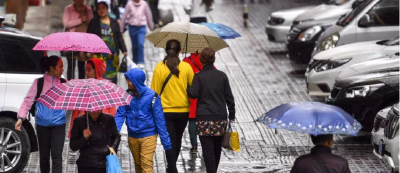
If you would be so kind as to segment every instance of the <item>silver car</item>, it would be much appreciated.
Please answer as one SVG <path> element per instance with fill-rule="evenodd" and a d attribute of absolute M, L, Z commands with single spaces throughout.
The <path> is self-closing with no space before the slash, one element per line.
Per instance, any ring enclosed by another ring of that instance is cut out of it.
<path fill-rule="evenodd" d="M 384 130 L 384 137 L 385 135 L 384 141 L 379 144 L 379 154 L 381 154 L 386 162 L 396 171 L 399 171 L 399 161 L 400 157 L 399 152 L 399 139 L 400 141 L 399 134 L 399 104 L 395 104 L 389 112 L 387 116 L 387 120 L 386 126 Z"/>
<path fill-rule="evenodd" d="M 386 125 L 386 121 L 387 115 L 390 110 L 393 107 L 391 106 L 388 107 L 383 109 L 378 112 L 374 120 L 373 131 L 372 129 L 371 136 L 371 142 L 374 147 L 373 152 L 374 155 L 381 159 L 383 159 L 382 155 L 377 153 L 379 153 L 379 144 L 383 142 L 384 138 L 384 129 Z"/>
<path fill-rule="evenodd" d="M 279 42 L 285 42 L 287 39 L 287 35 L 290 29 L 290 27 L 294 19 L 300 14 L 301 14 L 307 10 L 315 6 L 304 6 L 306 7 L 301 7 L 297 8 L 278 11 L 274 12 L 270 15 L 268 19 L 268 23 L 266 25 L 266 32 L 270 41 Z"/>

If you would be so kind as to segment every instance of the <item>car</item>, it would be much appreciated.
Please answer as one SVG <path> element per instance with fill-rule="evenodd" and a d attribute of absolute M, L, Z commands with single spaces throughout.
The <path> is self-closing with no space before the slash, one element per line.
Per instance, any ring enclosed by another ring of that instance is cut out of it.
<path fill-rule="evenodd" d="M 14 173 L 23 171 L 29 159 L 30 153 L 38 150 L 35 128 L 35 121 L 34 117 L 29 116 L 22 124 L 23 127 L 21 131 L 15 131 L 15 123 L 17 120 L 17 114 L 22 103 L 27 93 L 35 78 L 43 76 L 40 66 L 39 61 L 46 53 L 42 51 L 33 51 L 32 49 L 41 39 L 41 38 L 19 30 L 14 28 L 3 27 L 1 24 L 0 28 L 0 114 L 0 153 L 1 159 L 4 164 L 0 164 L 0 173 Z M 5 18 L 0 18 L 0 24 L 4 19 Z"/>
<path fill-rule="evenodd" d="M 278 42 L 285 42 L 287 39 L 287 35 L 289 31 L 293 21 L 298 15 L 315 6 L 304 6 L 306 7 L 302 7 L 284 10 L 274 12 L 269 16 L 268 21 L 265 28 L 266 29 L 266 33 L 269 41 Z"/>
<path fill-rule="evenodd" d="M 378 111 L 391 105 L 393 105 L 399 101 L 399 69 L 392 69 L 390 70 L 373 72 L 353 76 L 345 78 L 337 78 L 330 96 L 326 99 L 326 103 L 340 107 L 350 114 L 362 124 L 365 130 L 371 131 L 373 127 L 373 121 Z"/>
<path fill-rule="evenodd" d="M 395 104 L 389 112 L 387 116 L 387 122 L 386 126 L 384 130 L 384 135 L 385 137 L 382 143 L 380 143 L 379 147 L 384 159 L 394 170 L 393 172 L 395 171 L 399 172 L 399 156 L 400 158 L 399 149 L 399 139 L 400 141 L 399 134 L 399 104 Z"/>
<path fill-rule="evenodd" d="M 393 60 L 399 57 L 393 54 L 399 51 L 399 37 L 396 37 L 390 40 L 372 41 L 355 43 L 341 46 L 325 51 L 316 54 L 310 62 L 308 66 L 305 74 L 308 94 L 311 96 L 323 97 L 327 97 L 330 93 L 334 84 L 336 78 L 339 74 L 343 70 L 352 65 L 374 59 L 385 58 L 388 54 L 392 54 Z M 385 68 L 380 66 L 373 66 L 372 64 L 372 68 Z M 370 68 L 365 69 L 370 71 Z M 343 76 L 347 73 L 342 73 Z"/>
<path fill-rule="evenodd" d="M 335 0 L 337 1 L 332 1 L 328 4 L 321 5 L 311 9 L 303 13 L 296 18 L 291 27 L 291 29 L 288 34 L 287 42 L 288 56 L 291 60 L 294 60 L 301 63 L 306 64 L 310 61 L 316 45 L 317 41 L 322 33 L 330 27 L 334 25 L 339 18 L 347 12 L 356 7 L 362 1 L 358 0 Z"/>
<path fill-rule="evenodd" d="M 378 40 L 385 40 L 393 38 L 399 35 L 399 0 L 366 0 L 357 6 L 350 12 L 340 18 L 337 23 L 326 30 L 319 38 L 312 54 L 314 55 L 319 52 L 343 45 L 358 42 Z"/>
<path fill-rule="evenodd" d="M 379 144 L 383 142 L 384 136 L 384 129 L 386 125 L 386 120 L 388 112 L 389 112 L 393 105 L 383 109 L 378 112 L 374 120 L 373 128 L 371 132 L 371 140 L 373 148 L 373 154 L 378 157 L 378 158 L 383 159 L 382 155 L 377 153 L 379 153 Z"/>

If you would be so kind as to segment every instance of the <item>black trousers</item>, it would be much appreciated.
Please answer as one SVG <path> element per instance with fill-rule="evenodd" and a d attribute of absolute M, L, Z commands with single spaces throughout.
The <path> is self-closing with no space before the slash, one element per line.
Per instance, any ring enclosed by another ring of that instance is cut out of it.
<path fill-rule="evenodd" d="M 154 25 L 158 24 L 160 16 L 158 7 L 159 1 L 160 0 L 148 0 L 147 3 L 148 1 L 151 10 L 153 19 Z"/>
<path fill-rule="evenodd" d="M 204 161 L 206 166 L 207 173 L 216 173 L 218 169 L 218 167 L 220 160 L 221 155 L 222 147 L 223 136 L 199 136 L 202 148 Z"/>
<path fill-rule="evenodd" d="M 106 167 L 104 168 L 98 168 L 82 167 L 78 167 L 78 173 L 106 173 Z"/>
<path fill-rule="evenodd" d="M 57 126 L 51 127 L 47 127 L 41 126 L 36 124 L 36 127 L 39 147 L 40 163 L 40 172 L 43 173 L 50 173 L 50 155 L 51 153 L 52 165 L 52 173 L 61 173 L 62 171 L 62 154 L 64 145 L 65 137 L 65 124 Z"/>
<path fill-rule="evenodd" d="M 68 57 L 67 60 L 68 64 L 67 71 L 67 78 L 68 80 L 75 79 L 75 71 L 73 71 L 73 67 L 77 66 L 76 65 L 77 60 L 73 58 Z M 79 79 L 85 79 L 85 61 L 78 61 L 78 65 Z"/>
<path fill-rule="evenodd" d="M 171 142 L 171 150 L 167 150 L 166 152 L 167 164 L 168 162 L 167 168 L 167 172 L 170 173 L 177 173 L 176 163 L 179 156 L 179 154 L 181 150 L 182 137 L 189 119 L 189 113 L 164 113 L 165 118 L 166 122 L 167 130 L 169 134 Z"/>
<path fill-rule="evenodd" d="M 190 18 L 190 22 L 193 23 L 207 23 L 207 18 L 205 17 L 197 17 L 195 18 Z"/>

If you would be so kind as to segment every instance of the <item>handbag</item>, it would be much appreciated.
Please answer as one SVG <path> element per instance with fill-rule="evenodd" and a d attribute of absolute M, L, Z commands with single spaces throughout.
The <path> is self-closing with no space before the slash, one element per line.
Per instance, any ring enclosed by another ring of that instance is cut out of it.
<path fill-rule="evenodd" d="M 229 150 L 234 150 L 232 151 L 238 152 L 240 149 L 240 144 L 238 132 L 233 132 L 230 124 L 228 120 L 228 129 L 224 134 L 223 136 L 222 147 Z"/>
<path fill-rule="evenodd" d="M 123 73 L 127 72 L 128 67 L 127 66 L 127 56 L 124 56 L 122 59 L 122 61 L 119 67 L 119 72 Z"/>
<path fill-rule="evenodd" d="M 122 173 L 121 167 L 117 156 L 113 154 L 109 154 L 111 155 L 106 156 L 106 161 L 107 159 L 106 166 L 107 173 Z"/>

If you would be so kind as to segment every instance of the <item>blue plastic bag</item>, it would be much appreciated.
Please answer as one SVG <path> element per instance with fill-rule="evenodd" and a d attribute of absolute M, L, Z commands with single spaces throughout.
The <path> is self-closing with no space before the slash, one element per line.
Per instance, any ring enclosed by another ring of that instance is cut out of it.
<path fill-rule="evenodd" d="M 106 165 L 107 173 L 122 173 L 121 167 L 117 156 L 113 154 L 109 154 L 111 155 L 106 156 L 107 161 Z"/>

